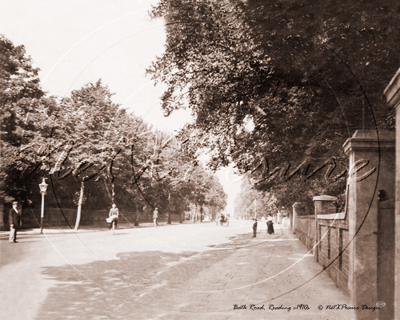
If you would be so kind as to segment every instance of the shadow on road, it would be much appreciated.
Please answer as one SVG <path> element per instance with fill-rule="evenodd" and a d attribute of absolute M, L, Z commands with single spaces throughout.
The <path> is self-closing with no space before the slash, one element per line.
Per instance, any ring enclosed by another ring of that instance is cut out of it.
<path fill-rule="evenodd" d="M 132 252 L 118 254 L 116 260 L 106 261 L 98 261 L 83 265 L 71 265 L 60 267 L 45 267 L 42 272 L 46 277 L 57 281 L 57 285 L 49 289 L 46 301 L 43 303 L 37 319 L 57 319 L 67 317 L 75 319 L 107 319 L 111 318 L 132 319 L 147 319 L 157 314 L 177 310 L 171 302 L 176 292 L 163 289 L 166 288 L 178 288 L 204 269 L 230 254 L 230 252 L 186 252 L 177 254 L 158 251 Z"/>
<path fill-rule="evenodd" d="M 255 242 L 250 233 L 243 233 L 230 238 L 229 242 L 215 246 L 203 252 L 192 252 L 174 253 L 159 251 L 135 252 L 126 252 L 117 255 L 115 260 L 103 261 L 98 261 L 83 265 L 69 265 L 61 267 L 44 267 L 42 272 L 46 277 L 57 281 L 57 285 L 50 289 L 38 315 L 37 319 L 55 319 L 67 317 L 78 319 L 100 319 L 104 318 L 139 319 L 148 319 L 161 314 L 190 309 L 189 305 L 195 305 L 198 298 L 208 298 L 209 295 L 190 293 L 199 289 L 190 285 L 191 280 L 195 279 L 204 271 L 246 246 L 257 246 L 261 243 Z M 224 289 L 218 281 L 229 271 L 220 270 L 221 274 L 214 274 L 214 277 L 204 279 L 202 288 Z M 271 239 L 278 236 L 272 236 L 266 239 Z"/>

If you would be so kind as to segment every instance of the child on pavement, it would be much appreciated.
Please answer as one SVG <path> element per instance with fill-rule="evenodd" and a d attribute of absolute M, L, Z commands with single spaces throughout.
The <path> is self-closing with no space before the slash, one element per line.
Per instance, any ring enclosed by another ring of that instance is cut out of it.
<path fill-rule="evenodd" d="M 257 229 L 257 220 L 258 219 L 254 218 L 253 229 L 253 237 L 256 237 Z"/>

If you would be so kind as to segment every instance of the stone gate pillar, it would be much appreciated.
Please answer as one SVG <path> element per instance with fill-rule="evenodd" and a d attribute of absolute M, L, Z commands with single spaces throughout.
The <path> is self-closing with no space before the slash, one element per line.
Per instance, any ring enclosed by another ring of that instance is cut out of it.
<path fill-rule="evenodd" d="M 379 132 L 379 137 L 377 131 L 356 131 L 352 138 L 348 139 L 344 145 L 344 150 L 349 156 L 350 165 L 349 174 L 349 204 L 348 208 L 349 224 L 349 291 L 352 305 L 361 309 L 364 304 L 373 308 L 380 299 L 378 293 L 378 243 L 378 219 L 383 217 L 379 217 L 378 210 L 378 193 L 384 193 L 388 199 L 393 199 L 395 195 L 395 182 L 394 178 L 395 164 L 395 137 L 394 132 Z M 377 319 L 377 313 L 366 310 L 357 312 L 358 319 Z"/>
<path fill-rule="evenodd" d="M 299 211 L 301 207 L 301 203 L 297 202 L 295 203 L 294 203 L 292 207 L 293 209 L 292 217 L 290 222 L 291 224 L 291 229 L 294 231 L 296 227 L 296 220 L 299 215 Z"/>
<path fill-rule="evenodd" d="M 400 319 L 400 68 L 384 90 L 385 97 L 386 96 L 388 105 L 396 109 L 396 174 L 395 179 L 396 187 L 395 210 L 395 279 L 394 283 L 395 289 L 395 319 Z"/>
<path fill-rule="evenodd" d="M 322 196 L 317 196 L 313 198 L 315 210 L 315 213 L 318 215 L 327 214 L 331 214 L 336 213 L 336 208 L 334 204 L 337 201 L 337 197 L 326 195 L 320 195 Z"/>

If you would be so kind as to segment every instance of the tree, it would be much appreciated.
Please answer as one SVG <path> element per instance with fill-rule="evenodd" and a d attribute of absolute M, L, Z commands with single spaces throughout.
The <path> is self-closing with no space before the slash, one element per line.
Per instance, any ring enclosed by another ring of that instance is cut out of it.
<path fill-rule="evenodd" d="M 307 202 L 306 198 L 321 192 L 336 195 L 343 193 L 348 158 L 342 153 L 342 144 L 357 129 L 393 128 L 393 111 L 389 110 L 382 98 L 383 89 L 400 63 L 398 55 L 399 31 L 393 28 L 399 21 L 399 11 L 388 0 L 378 5 L 370 1 L 299 2 L 293 0 L 277 2 L 256 0 L 244 1 L 191 1 L 163 0 L 152 10 L 152 17 L 166 19 L 168 37 L 165 51 L 147 71 L 154 79 L 166 83 L 167 89 L 162 97 L 164 111 L 168 114 L 179 108 L 187 107 L 192 110 L 196 120 L 189 131 L 196 131 L 196 137 L 189 140 L 193 150 L 208 148 L 214 156 L 209 164 L 214 169 L 235 162 L 241 172 L 251 169 L 259 182 L 258 189 L 273 192 L 280 202 L 297 201 Z M 271 169 L 279 168 L 282 179 L 268 179 Z M 301 165 L 301 170 L 289 180 L 285 174 Z M 323 173 L 330 166 L 336 169 L 325 181 Z M 263 171 L 255 170 L 263 161 L 268 162 Z M 311 179 L 306 178 L 323 164 L 324 168 L 313 174 Z M 300 184 L 301 192 L 296 193 Z"/>
<path fill-rule="evenodd" d="M 32 194 L 32 182 L 38 180 L 35 176 L 35 169 L 37 165 L 34 160 L 36 152 L 19 152 L 28 147 L 31 140 L 41 135 L 45 128 L 39 124 L 46 120 L 55 105 L 54 99 L 45 97 L 40 85 L 38 74 L 39 69 L 32 67 L 31 59 L 26 53 L 24 46 L 16 46 L 4 36 L 0 34 L 0 104 L 2 112 L 0 114 L 0 148 L 1 152 L 0 175 L 0 211 L 2 216 L 4 209 L 4 203 L 16 199 L 22 203 L 26 203 Z"/>
<path fill-rule="evenodd" d="M 219 208 L 226 205 L 226 195 L 216 177 L 199 165 L 193 159 L 192 155 L 180 146 L 178 138 L 158 132 L 156 141 L 159 143 L 154 147 L 151 164 L 150 171 L 152 179 L 157 182 L 153 187 L 156 191 L 158 198 L 158 206 L 167 211 L 167 218 L 170 222 L 170 212 L 174 209 L 183 212 L 192 204 L 196 207 L 199 207 L 201 212 L 203 207 L 214 207 Z"/>
<path fill-rule="evenodd" d="M 110 175 L 112 163 L 118 154 L 118 150 L 115 150 L 119 135 L 119 126 L 117 126 L 118 112 L 118 105 L 114 104 L 111 100 L 112 95 L 107 87 L 102 85 L 100 79 L 94 84 L 90 83 L 79 90 L 72 91 L 71 98 L 65 98 L 61 100 L 59 112 L 55 115 L 57 118 L 54 123 L 52 137 L 63 137 L 74 144 L 68 150 L 68 160 L 74 169 L 70 169 L 70 172 L 76 180 L 80 182 L 80 194 L 78 202 L 77 217 L 74 230 L 78 229 L 81 217 L 81 210 L 84 193 L 84 183 L 103 170 L 108 166 Z M 59 169 L 56 163 L 56 168 L 51 173 L 56 173 Z"/>
<path fill-rule="evenodd" d="M 77 230 L 81 217 L 82 203 L 85 192 L 85 186 L 89 183 L 93 196 L 91 200 L 88 196 L 88 201 L 92 206 L 109 205 L 105 199 L 109 198 L 111 202 L 117 201 L 126 207 L 135 208 L 138 215 L 144 204 L 148 207 L 159 207 L 161 216 L 168 208 L 168 216 L 172 197 L 174 201 L 188 204 L 187 198 L 187 189 L 193 189 L 193 183 L 188 187 L 185 183 L 185 171 L 181 170 L 190 159 L 179 150 L 177 139 L 162 132 L 151 132 L 146 124 L 140 119 L 119 109 L 111 100 L 112 95 L 106 86 L 102 86 L 100 79 L 96 84 L 89 83 L 81 89 L 72 92 L 71 97 L 62 99 L 52 131 L 52 139 L 59 139 L 63 137 L 70 142 L 63 145 L 63 150 L 59 148 L 53 157 L 49 157 L 46 168 L 50 168 L 50 173 L 59 179 L 73 178 L 80 183 L 77 216 L 75 227 Z M 139 217 L 137 216 L 135 224 L 138 225 Z"/>
<path fill-rule="evenodd" d="M 81 89 L 72 91 L 71 98 L 51 99 L 56 107 L 52 109 L 46 106 L 47 117 L 37 123 L 41 130 L 29 140 L 29 148 L 23 151 L 24 159 L 28 159 L 33 163 L 39 165 L 41 170 L 50 173 L 52 179 L 65 179 L 71 176 L 80 183 L 80 189 L 78 201 L 77 219 L 75 225 L 75 230 L 79 227 L 85 182 L 101 175 L 106 179 L 113 181 L 113 163 L 124 149 L 118 146 L 120 137 L 128 131 L 134 132 L 133 120 L 125 116 L 124 110 L 118 110 L 118 106 L 111 101 L 111 94 L 107 86 L 103 86 L 100 80 L 94 84 L 90 83 Z M 75 193 L 67 187 L 70 196 Z"/>
<path fill-rule="evenodd" d="M 256 214 L 259 216 L 271 215 L 275 215 L 277 211 L 277 200 L 271 193 L 260 191 L 254 189 L 249 177 L 248 175 L 242 180 L 241 190 L 235 200 L 234 206 L 235 216 L 244 218 L 248 219 L 255 216 Z"/>
<path fill-rule="evenodd" d="M 216 213 L 222 211 L 226 207 L 227 203 L 227 196 L 223 189 L 222 185 L 221 184 L 215 175 L 209 175 L 210 185 L 205 197 L 206 207 L 208 211 L 211 211 L 211 215 L 212 219 L 216 219 Z"/>

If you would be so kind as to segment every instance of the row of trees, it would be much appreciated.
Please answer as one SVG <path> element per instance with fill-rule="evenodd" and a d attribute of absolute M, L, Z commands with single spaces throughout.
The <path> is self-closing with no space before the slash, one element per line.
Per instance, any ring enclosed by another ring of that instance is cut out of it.
<path fill-rule="evenodd" d="M 182 212 L 187 209 L 190 203 L 221 210 L 226 206 L 226 195 L 216 177 L 199 165 L 177 137 L 152 129 L 138 117 L 121 108 L 112 101 L 112 92 L 99 80 L 95 83 L 90 83 L 78 90 L 72 91 L 70 97 L 60 97 L 48 96 L 41 88 L 37 69 L 33 68 L 23 46 L 14 46 L 10 40 L 0 35 L 0 103 L 2 107 L 1 120 L 1 171 L 4 190 L 2 196 L 6 202 L 16 198 L 25 204 L 34 206 L 40 203 L 37 183 L 43 175 L 48 177 L 49 187 L 47 202 L 49 206 L 58 206 L 69 208 L 78 205 L 77 218 L 75 228 L 78 228 L 83 202 L 90 209 L 108 208 L 114 202 L 121 208 L 140 212 L 145 208 L 158 207 L 162 215 L 167 215 L 171 212 Z"/>
<path fill-rule="evenodd" d="M 197 132 L 190 142 L 192 152 L 205 147 L 214 155 L 208 165 L 214 169 L 235 162 L 239 174 L 250 171 L 257 189 L 272 193 L 277 199 L 277 205 L 289 207 L 296 201 L 312 208 L 312 196 L 326 194 L 344 197 L 348 160 L 342 149 L 343 142 L 359 129 L 381 130 L 394 128 L 393 113 L 386 104 L 382 92 L 400 64 L 399 48 L 400 31 L 397 27 L 400 21 L 400 7 L 392 1 L 348 0 L 329 1 L 287 0 L 283 1 L 267 0 L 203 0 L 161 0 L 151 11 L 152 18 L 162 18 L 166 20 L 167 40 L 165 52 L 149 67 L 148 72 L 155 80 L 165 83 L 168 87 L 162 98 L 164 110 L 168 113 L 180 108 L 191 108 L 195 117 L 195 123 L 187 127 L 187 133 Z"/>

